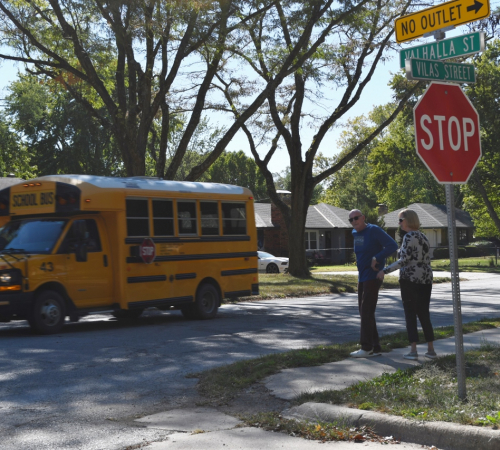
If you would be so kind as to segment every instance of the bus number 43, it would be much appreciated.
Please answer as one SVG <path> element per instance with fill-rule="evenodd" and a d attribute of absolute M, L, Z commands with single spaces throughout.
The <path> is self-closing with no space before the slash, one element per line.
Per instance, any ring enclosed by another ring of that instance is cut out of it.
<path fill-rule="evenodd" d="M 54 270 L 53 265 L 51 262 L 45 263 L 45 262 L 41 264 L 40 269 L 40 270 L 45 271 L 46 271 L 50 272 Z"/>

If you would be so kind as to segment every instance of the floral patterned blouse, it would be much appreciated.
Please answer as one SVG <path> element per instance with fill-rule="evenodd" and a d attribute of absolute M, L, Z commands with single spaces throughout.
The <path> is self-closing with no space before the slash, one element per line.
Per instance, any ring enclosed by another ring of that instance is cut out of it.
<path fill-rule="evenodd" d="M 419 284 L 432 284 L 433 279 L 433 275 L 430 263 L 430 245 L 426 236 L 421 231 L 410 231 L 405 234 L 401 247 L 398 251 L 398 260 L 382 270 L 386 274 L 394 271 L 400 268 L 400 279 L 404 279 Z"/>

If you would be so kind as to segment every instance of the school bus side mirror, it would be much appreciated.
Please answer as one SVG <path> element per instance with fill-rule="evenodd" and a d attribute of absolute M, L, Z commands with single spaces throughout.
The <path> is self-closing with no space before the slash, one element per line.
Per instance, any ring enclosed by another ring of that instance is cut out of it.
<path fill-rule="evenodd" d="M 87 235 L 86 220 L 76 220 L 73 224 L 74 235 L 77 241 L 75 247 L 75 257 L 77 262 L 87 262 Z"/>

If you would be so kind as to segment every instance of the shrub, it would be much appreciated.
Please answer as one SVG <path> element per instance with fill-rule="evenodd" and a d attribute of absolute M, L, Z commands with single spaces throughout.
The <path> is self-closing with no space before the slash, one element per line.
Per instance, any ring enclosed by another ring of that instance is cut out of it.
<path fill-rule="evenodd" d="M 449 257 L 449 251 L 448 247 L 439 247 L 434 249 L 433 255 L 433 259 L 448 259 Z M 461 258 L 466 257 L 466 248 L 464 247 L 458 247 L 458 257 Z"/>
<path fill-rule="evenodd" d="M 469 245 L 465 247 L 466 255 L 466 257 L 477 257 L 486 256 L 490 254 L 490 249 L 488 248 L 471 245 Z"/>

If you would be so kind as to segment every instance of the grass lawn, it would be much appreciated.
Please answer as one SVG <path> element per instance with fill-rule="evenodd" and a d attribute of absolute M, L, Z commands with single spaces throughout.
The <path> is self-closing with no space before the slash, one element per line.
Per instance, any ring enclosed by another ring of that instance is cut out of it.
<path fill-rule="evenodd" d="M 443 421 L 469 425 L 490 426 L 497 428 L 500 423 L 500 347 L 485 343 L 477 350 L 465 352 L 467 402 L 460 401 L 457 394 L 456 363 L 455 355 L 446 356 L 425 363 L 415 368 L 384 375 L 369 381 L 360 383 L 339 391 L 325 391 L 314 394 L 303 394 L 296 399 L 295 403 L 314 402 L 345 405 L 353 408 L 377 411 L 423 421 Z"/>
<path fill-rule="evenodd" d="M 484 257 L 462 258 L 458 260 L 459 271 L 470 272 L 500 273 L 500 265 L 497 265 L 495 257 L 486 256 Z M 349 265 L 314 266 L 310 268 L 312 274 L 319 272 L 346 272 L 348 271 L 357 272 L 357 268 L 355 264 L 347 264 Z M 450 259 L 439 259 L 437 260 L 432 260 L 431 263 L 433 270 L 442 271 L 450 271 Z"/>
<path fill-rule="evenodd" d="M 475 257 L 473 258 L 462 258 L 458 259 L 458 263 L 459 271 L 470 272 L 500 273 L 500 266 L 496 266 L 496 259 L 493 257 Z M 433 270 L 437 270 L 450 271 L 450 259 L 440 259 L 438 260 L 433 260 L 431 263 Z"/>
<path fill-rule="evenodd" d="M 259 284 L 260 296 L 242 297 L 234 299 L 226 299 L 223 303 L 237 303 L 243 301 L 253 301 L 276 298 L 288 298 L 321 295 L 335 293 L 353 293 L 357 292 L 357 277 L 357 271 L 350 275 L 322 275 L 312 273 L 311 277 L 307 278 L 297 278 L 287 274 L 259 274 Z M 399 282 L 397 277 L 391 276 L 386 276 L 381 289 L 399 289 Z M 438 277 L 434 279 L 434 283 L 451 282 L 450 278 L 442 277 Z"/>

